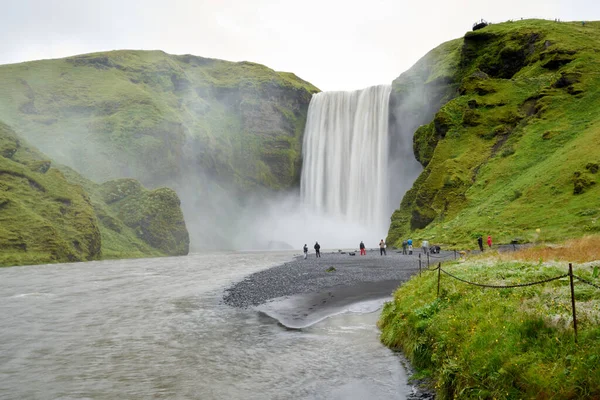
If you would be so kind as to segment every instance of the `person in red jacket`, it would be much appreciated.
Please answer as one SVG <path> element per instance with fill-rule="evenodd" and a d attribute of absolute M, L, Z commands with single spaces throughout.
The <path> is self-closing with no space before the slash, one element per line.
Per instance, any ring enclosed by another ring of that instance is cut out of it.
<path fill-rule="evenodd" d="M 487 239 L 487 243 L 490 248 L 492 247 L 492 240 L 491 236 L 488 236 Z"/>

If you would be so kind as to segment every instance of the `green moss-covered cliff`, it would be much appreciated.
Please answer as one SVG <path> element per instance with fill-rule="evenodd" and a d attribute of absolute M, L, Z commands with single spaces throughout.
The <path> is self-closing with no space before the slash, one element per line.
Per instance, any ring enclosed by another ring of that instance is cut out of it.
<path fill-rule="evenodd" d="M 424 169 L 392 217 L 387 242 L 398 244 L 403 238 L 424 239 L 443 244 L 473 246 L 478 234 L 492 235 L 497 242 L 508 242 L 514 240 L 560 239 L 600 230 L 598 219 L 600 215 L 598 175 L 600 156 L 600 22 L 562 23 L 537 19 L 491 25 L 444 44 L 431 52 L 393 83 L 392 115 L 412 115 L 414 133 L 413 150 Z"/>
<path fill-rule="evenodd" d="M 244 190 L 257 186 L 277 189 L 289 187 L 298 182 L 301 162 L 301 140 L 309 101 L 316 88 L 292 74 L 274 71 L 264 66 L 248 62 L 230 62 L 187 55 L 177 56 L 158 51 L 113 51 L 52 60 L 47 60 L 0 66 L 0 118 L 25 134 L 27 138 L 58 162 L 70 166 L 87 177 L 97 181 L 123 177 L 133 177 L 150 186 L 169 185 L 198 169 Z"/>
<path fill-rule="evenodd" d="M 215 248 L 230 249 L 243 227 L 238 226 L 249 198 L 297 187 L 300 179 L 302 138 L 310 98 L 318 89 L 291 73 L 277 72 L 265 66 L 248 62 L 230 62 L 187 55 L 177 56 L 158 51 L 112 51 L 59 59 L 0 66 L 0 118 L 25 135 L 27 139 L 59 163 L 70 167 L 96 183 L 122 178 L 135 178 L 149 188 L 168 187 L 175 190 L 181 199 L 187 226 L 197 249 Z"/>
<path fill-rule="evenodd" d="M 189 241 L 178 198 L 172 190 L 163 188 L 150 191 L 143 188 L 137 181 L 128 180 L 128 184 L 136 188 L 125 196 L 119 192 L 119 182 L 108 182 L 102 185 L 94 184 L 67 167 L 55 167 L 50 159 L 29 145 L 8 126 L 0 121 L 0 250 L 0 266 L 94 260 L 104 258 L 179 255 L 187 254 Z M 130 207 L 136 210 L 124 216 L 120 211 L 122 207 Z M 119 201 L 114 200 L 114 193 L 118 193 Z"/>

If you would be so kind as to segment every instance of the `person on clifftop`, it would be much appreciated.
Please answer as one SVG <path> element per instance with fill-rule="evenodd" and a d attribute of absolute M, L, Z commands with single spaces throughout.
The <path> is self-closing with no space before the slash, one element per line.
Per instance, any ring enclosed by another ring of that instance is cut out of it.
<path fill-rule="evenodd" d="M 482 236 L 479 236 L 477 240 L 478 244 L 479 247 L 481 252 L 485 251 L 484 250 L 483 245 L 483 241 Z"/>
<path fill-rule="evenodd" d="M 320 252 L 320 246 L 318 242 L 319 241 L 317 241 L 314 246 L 314 248 L 316 252 L 316 257 L 319 258 L 321 257 Z"/>
<path fill-rule="evenodd" d="M 387 255 L 386 252 L 386 245 L 383 239 L 382 238 L 379 244 L 380 252 L 380 256 Z"/>
<path fill-rule="evenodd" d="M 487 243 L 491 250 L 492 246 L 492 240 L 491 236 L 488 236 L 487 241 Z"/>
<path fill-rule="evenodd" d="M 305 244 L 303 248 L 304 258 L 305 259 L 307 259 L 308 249 L 307 244 Z"/>
<path fill-rule="evenodd" d="M 364 244 L 363 241 L 361 241 L 359 246 L 360 250 L 360 255 L 363 256 L 361 255 L 366 255 L 366 249 Z"/>

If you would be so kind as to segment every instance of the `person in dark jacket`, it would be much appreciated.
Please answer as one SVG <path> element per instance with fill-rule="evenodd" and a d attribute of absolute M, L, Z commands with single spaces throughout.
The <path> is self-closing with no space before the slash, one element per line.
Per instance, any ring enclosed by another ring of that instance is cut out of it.
<path fill-rule="evenodd" d="M 477 240 L 478 244 L 479 247 L 481 252 L 485 251 L 484 250 L 483 245 L 483 241 L 482 236 L 479 236 Z"/>
<path fill-rule="evenodd" d="M 402 253 L 403 255 L 407 255 L 407 247 L 408 245 L 406 240 L 403 240 L 402 245 L 402 249 L 403 249 Z"/>
<path fill-rule="evenodd" d="M 305 259 L 307 259 L 308 249 L 307 244 L 305 244 L 303 248 L 304 258 Z"/>
<path fill-rule="evenodd" d="M 320 252 L 320 246 L 318 242 L 319 241 L 317 241 L 314 246 L 315 251 L 316 253 L 316 257 L 320 258 L 321 257 Z"/>
<path fill-rule="evenodd" d="M 359 246 L 360 250 L 360 255 L 366 255 L 366 249 L 364 244 L 363 241 L 361 241 Z"/>

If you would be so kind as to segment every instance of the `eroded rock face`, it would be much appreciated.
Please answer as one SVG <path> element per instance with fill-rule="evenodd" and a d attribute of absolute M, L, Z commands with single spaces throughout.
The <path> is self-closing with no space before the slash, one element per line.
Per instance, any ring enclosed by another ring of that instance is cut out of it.
<path fill-rule="evenodd" d="M 143 188 L 138 181 L 131 179 L 121 179 L 104 183 L 100 189 L 109 206 L 127 226 L 133 229 L 139 238 L 154 248 L 158 249 L 168 255 L 187 255 L 189 251 L 189 236 L 180 206 L 180 199 L 173 190 L 166 188 L 160 188 L 150 191 Z"/>
<path fill-rule="evenodd" d="M 298 184 L 301 161 L 301 142 L 309 101 L 318 89 L 290 73 L 276 72 L 262 65 L 246 62 L 235 63 L 187 55 L 175 56 L 158 51 L 116 51 L 0 67 L 0 88 L 11 95 L 0 98 L 1 108 L 15 125 L 30 140 L 59 163 L 67 165 L 97 182 L 123 177 L 134 177 L 147 186 L 156 187 L 187 180 L 189 174 L 199 170 L 242 189 L 257 187 L 272 189 L 284 189 Z M 38 83 L 38 74 L 44 74 L 43 85 Z"/>
<path fill-rule="evenodd" d="M 575 25 L 537 20 L 489 25 L 488 27 L 465 34 L 464 38 L 445 43 L 429 53 L 412 68 L 393 82 L 392 136 L 413 129 L 414 155 L 424 168 L 392 216 L 387 241 L 398 246 L 402 238 L 435 238 L 439 242 L 469 246 L 482 228 L 502 241 L 517 236 L 524 237 L 539 225 L 545 209 L 569 209 L 573 223 L 553 225 L 555 235 L 581 235 L 586 231 L 597 231 L 595 224 L 577 214 L 577 210 L 592 208 L 591 200 L 598 191 L 597 178 L 587 166 L 596 164 L 594 133 L 595 113 L 586 111 L 596 107 L 597 101 L 590 93 L 597 84 L 597 75 L 587 60 L 598 59 L 597 43 L 590 39 L 600 37 L 599 25 L 586 27 L 586 40 L 582 39 Z M 580 220 L 579 228 L 573 229 L 575 220 Z"/>
<path fill-rule="evenodd" d="M 0 122 L 0 250 L 0 266 L 93 260 L 101 257 L 101 237 L 97 220 L 88 195 L 79 185 L 69 183 L 61 172 L 52 167 L 46 157 L 22 141 L 11 128 Z"/>

